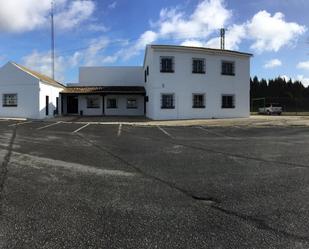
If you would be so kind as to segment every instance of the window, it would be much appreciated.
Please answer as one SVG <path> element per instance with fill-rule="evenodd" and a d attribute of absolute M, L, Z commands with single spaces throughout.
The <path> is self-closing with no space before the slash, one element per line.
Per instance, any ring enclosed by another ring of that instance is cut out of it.
<path fill-rule="evenodd" d="M 17 107 L 17 94 L 3 94 L 3 107 Z"/>
<path fill-rule="evenodd" d="M 235 63 L 233 62 L 223 61 L 222 64 L 222 75 L 233 75 L 231 76 L 235 75 Z"/>
<path fill-rule="evenodd" d="M 192 64 L 192 73 L 201 74 L 205 74 L 205 59 L 193 59 Z"/>
<path fill-rule="evenodd" d="M 127 101 L 127 109 L 137 109 L 138 105 L 137 107 L 137 99 L 128 98 Z"/>
<path fill-rule="evenodd" d="M 203 94 L 193 94 L 193 108 L 205 108 L 205 95 Z"/>
<path fill-rule="evenodd" d="M 117 99 L 113 98 L 109 99 L 107 99 L 107 108 L 112 109 L 117 109 Z"/>
<path fill-rule="evenodd" d="M 161 57 L 161 72 L 164 73 L 173 73 L 174 71 L 174 57 Z"/>
<path fill-rule="evenodd" d="M 100 108 L 100 98 L 98 97 L 89 97 L 91 96 L 87 97 L 87 108 L 90 109 L 96 109 Z"/>
<path fill-rule="evenodd" d="M 222 108 L 235 108 L 235 96 L 233 95 L 222 95 Z"/>
<path fill-rule="evenodd" d="M 173 109 L 175 108 L 174 101 L 174 94 L 162 94 L 161 99 L 161 109 Z"/>
<path fill-rule="evenodd" d="M 144 74 L 144 81 L 146 84 L 147 80 L 147 71 L 145 69 Z"/>

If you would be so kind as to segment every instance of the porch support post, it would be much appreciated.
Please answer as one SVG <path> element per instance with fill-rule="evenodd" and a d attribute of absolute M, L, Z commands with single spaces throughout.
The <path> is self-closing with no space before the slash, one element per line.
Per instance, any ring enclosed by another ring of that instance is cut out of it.
<path fill-rule="evenodd" d="M 60 113 L 61 111 L 60 115 L 62 116 L 64 111 L 63 102 L 64 102 L 63 97 L 64 99 L 64 95 L 60 93 L 59 97 L 60 95 L 61 107 L 60 106 L 61 110 Z"/>
<path fill-rule="evenodd" d="M 102 113 L 104 117 L 105 114 L 105 96 L 103 93 L 102 98 Z"/>

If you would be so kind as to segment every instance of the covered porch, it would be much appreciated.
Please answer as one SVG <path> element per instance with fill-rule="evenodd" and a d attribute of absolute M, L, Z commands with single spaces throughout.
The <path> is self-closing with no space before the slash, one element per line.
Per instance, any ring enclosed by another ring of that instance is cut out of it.
<path fill-rule="evenodd" d="M 61 115 L 98 116 L 144 116 L 146 112 L 145 96 L 146 94 L 144 87 L 124 86 L 125 87 L 115 86 L 104 87 L 102 86 L 96 86 L 92 87 L 67 87 L 61 94 Z"/>

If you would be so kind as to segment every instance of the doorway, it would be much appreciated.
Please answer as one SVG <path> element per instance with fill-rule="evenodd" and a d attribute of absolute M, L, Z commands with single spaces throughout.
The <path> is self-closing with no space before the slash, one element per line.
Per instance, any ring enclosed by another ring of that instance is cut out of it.
<path fill-rule="evenodd" d="M 67 96 L 67 113 L 70 114 L 78 114 L 78 96 Z"/>
<path fill-rule="evenodd" d="M 49 114 L 49 96 L 46 96 L 46 100 L 45 111 L 46 116 L 50 115 Z"/>

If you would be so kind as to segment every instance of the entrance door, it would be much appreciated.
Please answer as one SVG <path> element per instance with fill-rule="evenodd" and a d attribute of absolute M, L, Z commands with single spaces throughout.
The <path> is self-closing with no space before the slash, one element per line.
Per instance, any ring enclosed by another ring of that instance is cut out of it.
<path fill-rule="evenodd" d="M 70 114 L 78 114 L 78 97 L 76 96 L 67 96 L 67 113 Z"/>
<path fill-rule="evenodd" d="M 49 114 L 49 96 L 46 96 L 46 108 L 45 106 L 46 116 L 50 115 Z"/>

